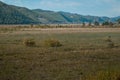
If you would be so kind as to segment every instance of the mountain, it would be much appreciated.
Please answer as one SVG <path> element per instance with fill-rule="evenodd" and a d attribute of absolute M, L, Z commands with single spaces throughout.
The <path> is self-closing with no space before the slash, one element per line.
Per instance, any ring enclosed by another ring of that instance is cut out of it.
<path fill-rule="evenodd" d="M 39 9 L 30 10 L 30 9 L 24 7 L 20 7 L 11 5 L 9 5 L 0 1 L 0 24 L 42 24 L 40 23 L 44 24 L 53 23 L 51 24 L 58 23 L 56 24 L 69 23 L 78 23 L 89 22 L 93 23 L 93 22 L 97 21 L 101 23 L 106 21 L 110 21 L 115 22 L 118 18 L 119 20 L 120 16 L 118 17 L 111 18 L 107 17 L 89 16 L 91 15 L 84 16 L 79 14 L 65 12 L 61 12 L 63 11 L 57 12 L 51 11 Z"/>
<path fill-rule="evenodd" d="M 26 16 L 16 9 L 14 8 L 17 8 L 6 4 L 2 2 L 0 2 L 0 24 L 25 24 L 32 23 L 36 23 L 34 20 L 27 16 Z"/>
<path fill-rule="evenodd" d="M 114 22 L 118 20 L 119 18 L 120 20 L 120 16 L 116 17 L 111 18 L 111 21 Z"/>
<path fill-rule="evenodd" d="M 46 10 L 36 9 L 35 10 L 31 10 L 38 14 L 39 21 L 43 21 L 43 23 L 67 23 L 68 22 L 63 16 L 56 12 L 50 11 L 46 11 L 48 10 L 44 11 Z"/>
<path fill-rule="evenodd" d="M 102 17 L 94 16 L 88 16 L 90 15 L 86 16 L 85 16 L 77 14 L 69 13 L 63 12 L 59 12 L 59 14 L 61 14 L 65 19 L 71 23 L 75 23 L 88 22 L 92 22 L 90 23 L 97 21 L 101 23 L 102 22 L 109 20 L 111 18 L 106 17 Z"/>
<path fill-rule="evenodd" d="M 22 14 L 28 17 L 33 20 L 33 21 L 38 23 L 39 22 L 37 18 L 38 16 L 38 14 L 33 12 L 33 11 L 28 9 L 24 7 L 10 6 L 13 8 L 18 11 Z"/>

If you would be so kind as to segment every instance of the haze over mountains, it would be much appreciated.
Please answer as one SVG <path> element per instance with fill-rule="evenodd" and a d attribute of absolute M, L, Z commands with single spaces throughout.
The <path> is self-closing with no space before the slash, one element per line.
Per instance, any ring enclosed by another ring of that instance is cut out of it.
<path fill-rule="evenodd" d="M 118 17 L 111 18 L 107 17 L 90 16 L 86 16 L 78 14 L 66 12 L 61 12 L 63 11 L 57 12 L 51 11 L 39 9 L 34 9 L 32 10 L 24 7 L 20 7 L 11 5 L 9 5 L 0 1 L 0 24 L 51 24 L 49 23 L 53 24 L 57 24 L 70 23 L 76 23 L 91 22 L 91 23 L 97 21 L 101 23 L 107 21 L 115 22 L 116 20 L 120 18 L 120 16 Z"/>

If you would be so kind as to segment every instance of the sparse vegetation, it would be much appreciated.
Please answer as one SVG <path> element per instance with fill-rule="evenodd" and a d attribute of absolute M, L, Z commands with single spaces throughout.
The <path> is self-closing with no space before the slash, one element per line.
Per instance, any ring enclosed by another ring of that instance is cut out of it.
<path fill-rule="evenodd" d="M 120 78 L 119 79 L 120 75 L 120 72 L 118 71 L 110 71 L 112 70 L 108 71 L 110 70 L 106 70 L 104 71 L 100 71 L 96 74 L 94 75 L 96 76 L 89 77 L 91 78 L 87 80 L 119 80 Z"/>
<path fill-rule="evenodd" d="M 115 47 L 114 43 L 111 38 L 111 36 L 108 36 L 106 40 L 107 46 L 108 48 L 112 48 Z"/>
<path fill-rule="evenodd" d="M 52 2 L 48 2 L 49 7 L 52 9 L 52 7 L 60 7 L 66 3 L 70 3 L 61 8 L 67 7 L 72 8 L 75 13 L 64 12 L 60 11 L 53 11 L 38 9 L 30 9 L 23 7 L 29 0 L 25 2 L 15 2 L 16 6 L 4 3 L 8 0 L 0 0 L 0 80 L 120 80 L 120 20 L 120 16 L 116 17 L 100 17 L 96 15 L 98 14 L 103 16 L 103 12 L 98 12 L 96 13 L 97 9 L 104 11 L 107 9 L 108 12 L 106 13 L 114 11 L 116 16 L 118 11 L 116 11 L 119 6 L 115 6 L 117 0 L 115 1 L 113 6 L 110 8 L 111 3 L 104 1 L 102 5 L 100 1 L 97 8 L 96 0 L 94 5 L 94 1 L 91 5 L 89 2 L 84 2 L 77 0 L 77 3 L 71 0 L 70 1 L 61 1 L 56 0 Z M 76 13 L 77 8 L 82 9 L 78 13 L 83 13 L 88 12 L 87 15 L 83 15 Z M 20 3 L 24 3 L 22 7 L 16 5 Z M 112 13 L 107 16 L 114 16 L 114 14 Z M 90 14 L 97 14 L 94 16 L 88 15 Z M 57 2 L 62 2 L 58 6 Z M 31 6 L 31 2 L 27 6 Z M 55 2 L 53 6 L 49 6 Z M 103 7 L 105 3 L 107 6 Z M 45 0 L 45 2 L 41 1 L 44 3 L 48 0 Z M 67 8 L 63 10 L 65 11 L 67 9 Z M 93 7 L 94 9 L 89 9 Z M 90 10 L 95 10 L 91 12 Z M 93 0 L 89 0 L 90 2 Z M 11 3 L 11 1 L 7 3 Z M 105 10 L 101 9 L 105 8 Z M 18 24 L 20 25 L 13 25 Z M 84 9 L 81 8 L 84 7 Z"/>
<path fill-rule="evenodd" d="M 59 40 L 55 39 L 49 39 L 44 41 L 45 46 L 52 47 L 58 47 L 62 46 L 62 45 Z"/>
<path fill-rule="evenodd" d="M 103 22 L 102 25 L 102 26 L 106 26 L 113 27 L 114 23 L 113 22 L 105 21 L 107 22 Z"/>
<path fill-rule="evenodd" d="M 35 41 L 33 40 L 35 39 L 24 39 L 23 44 L 26 46 L 32 47 L 36 45 Z"/>
<path fill-rule="evenodd" d="M 118 29 L 110 29 L 100 28 L 99 29 L 95 28 L 83 28 L 79 30 L 79 28 L 63 29 L 60 28 L 60 30 L 55 28 L 50 29 L 48 28 L 43 30 L 38 28 L 35 30 L 37 28 L 28 28 L 30 27 L 24 28 L 25 27 L 21 28 L 18 28 L 17 31 L 15 30 L 10 33 L 5 33 L 1 31 L 0 34 L 0 79 L 3 80 L 119 80 L 120 71 L 119 67 L 120 67 L 120 37 L 119 27 Z M 46 40 L 50 43 L 55 43 L 55 47 L 59 44 L 65 45 L 58 48 L 52 48 L 51 46 L 45 47 L 43 44 L 44 40 L 45 42 Z M 110 48 L 106 47 L 107 42 L 111 42 L 111 41 L 118 45 L 118 48 L 114 47 Z M 31 47 L 34 43 L 38 46 L 35 47 Z M 108 36 L 104 42 L 103 38 L 105 37 Z M 30 43 L 30 47 L 25 47 L 29 45 Z M 24 38 L 28 38 L 25 41 Z M 24 45 L 21 43 L 25 42 Z M 53 38 L 52 40 L 50 39 Z"/>

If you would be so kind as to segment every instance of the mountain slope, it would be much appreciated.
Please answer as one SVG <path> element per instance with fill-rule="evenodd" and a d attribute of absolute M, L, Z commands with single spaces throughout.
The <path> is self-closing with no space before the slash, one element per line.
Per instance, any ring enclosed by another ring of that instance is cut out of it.
<path fill-rule="evenodd" d="M 15 9 L 26 16 L 37 22 L 38 21 L 37 16 L 38 14 L 33 12 L 33 11 L 30 10 L 24 7 L 10 6 Z"/>
<path fill-rule="evenodd" d="M 8 5 L 0 1 L 0 24 L 36 24 L 43 23 L 45 24 L 50 23 L 54 24 L 55 23 L 59 24 L 62 23 L 60 24 L 65 23 L 78 23 L 89 22 L 93 23 L 93 22 L 97 21 L 101 23 L 106 21 L 110 21 L 114 22 L 118 19 L 120 18 L 120 17 L 115 17 L 113 18 L 105 17 L 91 16 L 87 15 L 89 16 L 85 16 L 78 14 L 71 13 L 65 12 L 57 12 L 45 10 L 37 9 L 31 10 L 27 8 L 23 7 L 14 6 L 12 5 Z"/>
<path fill-rule="evenodd" d="M 1 2 L 0 3 L 0 24 L 24 24 L 35 23 L 35 21 L 21 13 L 17 10 L 13 8 L 13 7 Z"/>
<path fill-rule="evenodd" d="M 36 13 L 38 13 L 40 19 L 47 19 L 45 20 L 49 23 L 67 23 L 68 22 L 63 16 L 56 12 L 51 11 L 47 11 L 39 9 L 34 9 L 36 10 L 32 10 Z"/>
<path fill-rule="evenodd" d="M 97 21 L 101 23 L 105 21 L 107 21 L 111 19 L 107 17 L 103 17 L 93 16 L 85 16 L 77 14 L 69 13 L 63 12 L 59 12 L 62 16 L 70 22 L 72 23 L 76 23 L 87 22 L 93 22 Z"/>

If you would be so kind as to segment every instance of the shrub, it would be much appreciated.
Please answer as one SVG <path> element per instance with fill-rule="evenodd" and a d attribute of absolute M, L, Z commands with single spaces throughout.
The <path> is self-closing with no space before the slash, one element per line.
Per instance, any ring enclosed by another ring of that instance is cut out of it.
<path fill-rule="evenodd" d="M 112 36 L 109 36 L 105 38 L 105 41 L 108 42 L 112 42 L 111 37 Z"/>
<path fill-rule="evenodd" d="M 95 26 L 99 26 L 100 25 L 99 22 L 95 21 L 94 24 Z"/>
<path fill-rule="evenodd" d="M 115 46 L 113 40 L 112 42 L 111 36 L 108 36 L 105 40 L 107 44 L 108 49 L 109 48 L 113 48 Z"/>
<path fill-rule="evenodd" d="M 114 43 L 112 42 L 108 42 L 107 46 L 108 44 L 108 48 L 113 48 L 114 47 Z"/>
<path fill-rule="evenodd" d="M 59 40 L 53 39 L 47 39 L 49 40 L 45 40 L 44 44 L 49 47 L 58 47 L 62 46 L 62 45 Z"/>
<path fill-rule="evenodd" d="M 34 39 L 24 39 L 23 44 L 26 46 L 35 46 L 35 42 Z"/>

